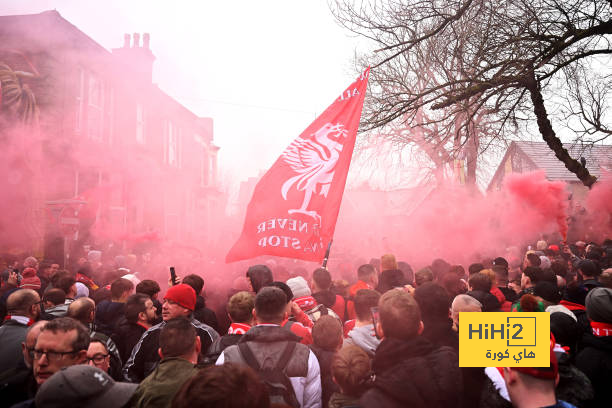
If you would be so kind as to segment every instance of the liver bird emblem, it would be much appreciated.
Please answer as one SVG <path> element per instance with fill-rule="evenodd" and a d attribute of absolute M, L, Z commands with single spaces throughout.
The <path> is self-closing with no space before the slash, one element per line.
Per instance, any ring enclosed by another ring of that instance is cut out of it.
<path fill-rule="evenodd" d="M 300 213 L 312 217 L 321 225 L 321 217 L 316 211 L 307 209 L 314 194 L 327 196 L 334 174 L 336 165 L 343 147 L 344 140 L 348 133 L 342 124 L 334 124 L 328 123 L 306 138 L 299 137 L 291 143 L 289 147 L 281 154 L 284 160 L 297 174 L 284 182 L 281 188 L 283 199 L 287 200 L 287 194 L 291 188 L 295 187 L 297 191 L 304 192 L 304 197 L 300 208 L 287 210 L 289 214 Z"/>

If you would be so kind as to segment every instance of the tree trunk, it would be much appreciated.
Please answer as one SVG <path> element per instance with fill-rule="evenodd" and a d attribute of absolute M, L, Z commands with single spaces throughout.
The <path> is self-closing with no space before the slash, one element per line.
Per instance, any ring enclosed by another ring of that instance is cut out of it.
<path fill-rule="evenodd" d="M 544 140 L 560 161 L 564 163 L 566 168 L 571 172 L 576 174 L 577 178 L 581 180 L 586 187 L 591 188 L 598 179 L 589 173 L 588 169 L 579 162 L 570 156 L 568 152 L 563 146 L 561 141 L 556 135 L 550 121 L 549 121 L 543 98 L 539 84 L 535 76 L 535 72 L 532 70 L 525 82 L 526 87 L 529 90 L 535 113 L 539 130 Z"/>

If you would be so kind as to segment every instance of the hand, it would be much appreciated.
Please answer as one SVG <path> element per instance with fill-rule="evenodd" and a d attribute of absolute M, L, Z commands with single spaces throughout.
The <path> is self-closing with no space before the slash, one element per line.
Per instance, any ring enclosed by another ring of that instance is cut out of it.
<path fill-rule="evenodd" d="M 296 316 L 302 312 L 301 309 L 298 304 L 292 301 L 291 302 L 291 311 L 293 316 Z"/>
<path fill-rule="evenodd" d="M 17 286 L 18 282 L 18 275 L 16 272 L 12 271 L 11 271 L 8 278 L 7 283 L 12 285 Z"/>
<path fill-rule="evenodd" d="M 168 281 L 168 286 L 171 287 L 177 285 L 181 283 L 181 277 L 178 276 L 178 274 L 175 278 L 175 282 L 176 283 L 172 282 L 172 278 L 169 278 Z"/>
<path fill-rule="evenodd" d="M 414 295 L 415 289 L 412 285 L 408 284 L 404 286 L 404 290 L 405 290 L 411 294 L 412 295 Z"/>

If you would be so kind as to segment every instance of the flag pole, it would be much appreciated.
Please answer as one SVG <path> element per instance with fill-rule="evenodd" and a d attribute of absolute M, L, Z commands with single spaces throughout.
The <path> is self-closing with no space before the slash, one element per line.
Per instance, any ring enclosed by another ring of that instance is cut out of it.
<path fill-rule="evenodd" d="M 326 250 L 325 256 L 323 260 L 322 267 L 322 268 L 327 269 L 326 267 L 328 260 L 330 252 L 333 239 L 330 239 L 330 241 Z"/>

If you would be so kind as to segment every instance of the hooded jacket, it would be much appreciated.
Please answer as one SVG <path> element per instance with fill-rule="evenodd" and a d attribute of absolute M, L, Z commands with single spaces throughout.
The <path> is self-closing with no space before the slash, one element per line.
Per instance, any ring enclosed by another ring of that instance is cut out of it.
<path fill-rule="evenodd" d="M 95 315 L 95 322 L 97 331 L 100 331 L 108 336 L 112 336 L 115 326 L 120 318 L 120 317 L 124 316 L 125 310 L 125 304 L 123 303 L 115 302 L 104 300 L 97 305 Z"/>
<path fill-rule="evenodd" d="M 594 407 L 608 407 L 612 406 L 612 387 L 610 387 L 610 380 L 612 377 L 612 336 L 602 337 L 595 337 L 590 333 L 586 333 L 582 340 L 582 349 L 578 354 L 576 358 L 576 365 L 578 369 L 585 373 L 591 382 L 595 392 Z"/>
<path fill-rule="evenodd" d="M 219 332 L 219 326 L 216 315 L 214 311 L 206 307 L 206 303 L 204 298 L 200 294 L 196 298 L 196 303 L 195 308 L 193 313 L 193 317 L 197 320 L 211 327 L 216 331 Z"/>
<path fill-rule="evenodd" d="M 315 293 L 312 296 L 318 303 L 323 305 L 332 310 L 339 316 L 342 321 L 345 321 L 347 317 L 346 314 L 346 301 L 342 296 L 334 294 L 334 293 L 328 290 Z"/>
<path fill-rule="evenodd" d="M 418 336 L 409 340 L 402 340 L 391 338 L 384 338 L 376 352 L 373 362 L 373 370 L 376 376 L 373 382 L 373 387 L 364 394 L 360 401 L 363 408 L 386 407 L 443 408 L 460 407 L 462 402 L 462 375 L 458 365 L 458 357 L 454 350 L 448 347 L 437 348 L 424 338 Z"/>
<path fill-rule="evenodd" d="M 143 333 L 147 331 L 147 328 L 136 323 L 130 323 L 124 318 L 118 321 L 118 323 L 111 338 L 117 346 L 122 361 L 127 362 L 135 345 L 137 344 Z"/>
<path fill-rule="evenodd" d="M 155 370 L 146 378 L 141 382 L 132 398 L 133 403 L 130 407 L 137 408 L 143 407 L 152 408 L 165 408 L 170 406 L 174 397 L 185 382 L 198 372 L 198 369 L 190 362 L 183 358 L 164 358 Z"/>
<path fill-rule="evenodd" d="M 285 368 L 285 372 L 291 383 L 301 408 L 321 408 L 321 381 L 319 364 L 316 356 L 308 347 L 302 344 L 297 344 L 293 353 Z M 277 363 L 289 341 L 298 342 L 300 338 L 281 326 L 265 324 L 252 327 L 247 333 L 242 336 L 240 343 L 246 342 L 262 368 L 274 367 Z M 246 364 L 237 345 L 226 348 L 217 361 L 216 365 L 222 365 L 225 361 Z"/>
<path fill-rule="evenodd" d="M 374 357 L 376 350 L 379 345 L 381 341 L 373 334 L 374 330 L 374 324 L 370 324 L 368 325 L 359 327 L 355 327 L 351 330 L 349 332 L 347 337 L 344 341 L 344 345 L 355 345 L 359 347 L 365 351 L 370 358 Z"/>

